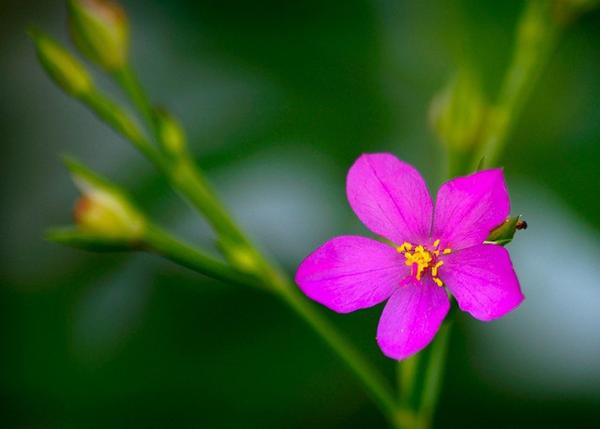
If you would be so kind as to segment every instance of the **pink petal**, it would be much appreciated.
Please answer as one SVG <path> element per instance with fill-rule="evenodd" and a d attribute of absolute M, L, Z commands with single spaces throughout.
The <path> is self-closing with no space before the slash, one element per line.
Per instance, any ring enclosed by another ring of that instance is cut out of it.
<path fill-rule="evenodd" d="M 466 176 L 453 179 L 442 185 L 437 196 L 434 217 L 433 238 L 441 240 L 442 246 L 460 249 L 483 243 L 492 229 L 502 223 L 509 214 L 510 210 L 510 201 L 502 169 L 494 169 L 482 171 Z"/>
<path fill-rule="evenodd" d="M 428 345 L 436 334 L 450 307 L 449 299 L 444 288 L 436 286 L 429 277 L 420 282 L 414 282 L 396 290 L 389 300 L 385 307 L 379 322 L 377 337 L 378 344 L 385 355 L 391 358 L 399 360 L 404 359 L 418 352 Z"/>
<path fill-rule="evenodd" d="M 493 244 L 483 244 L 455 252 L 446 256 L 443 268 L 440 272 L 440 276 L 457 301 L 461 309 L 470 313 L 473 317 L 485 321 L 493 320 L 504 315 L 518 306 L 524 299 L 507 250 L 501 246 Z"/>
<path fill-rule="evenodd" d="M 372 231 L 398 244 L 408 241 L 414 243 L 422 242 L 425 238 L 429 237 L 432 215 L 432 201 L 425 182 L 416 169 L 392 155 L 384 153 L 377 154 L 365 154 L 359 157 L 349 171 L 347 178 L 347 194 L 350 205 L 361 221 Z"/>
<path fill-rule="evenodd" d="M 316 250 L 302 262 L 296 274 L 296 282 L 304 293 L 312 299 L 339 313 L 346 313 L 378 304 L 390 296 L 394 288 L 398 286 L 401 280 L 409 274 L 409 268 L 404 265 L 403 256 L 390 246 L 371 239 L 357 236 L 342 236 L 330 240 Z"/>

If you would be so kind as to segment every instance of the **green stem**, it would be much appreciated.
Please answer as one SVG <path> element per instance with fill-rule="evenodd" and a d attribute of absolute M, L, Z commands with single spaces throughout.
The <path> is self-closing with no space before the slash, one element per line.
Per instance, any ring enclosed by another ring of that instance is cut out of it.
<path fill-rule="evenodd" d="M 381 410 L 393 424 L 395 418 L 396 406 L 391 388 L 378 371 L 343 335 L 314 308 L 280 272 L 278 268 L 268 262 L 232 219 L 191 159 L 184 157 L 160 166 L 161 171 L 168 177 L 172 187 L 194 206 L 206 218 L 217 233 L 227 256 L 230 256 L 229 246 L 248 254 L 251 262 L 251 272 L 281 298 L 318 333 L 348 366 L 362 383 Z M 206 265 L 195 265 L 201 261 L 198 257 L 191 257 L 191 248 L 181 249 L 171 240 L 167 240 L 165 234 L 153 232 L 150 237 L 155 245 L 162 245 L 159 252 L 169 259 L 183 264 L 190 268 L 206 273 Z M 137 80 L 131 75 L 130 68 L 116 76 L 117 82 L 121 85 L 150 127 L 153 127 L 150 104 Z M 225 275 L 219 267 L 216 274 Z M 201 262 L 207 262 L 204 257 Z"/>
<path fill-rule="evenodd" d="M 443 323 L 430 346 L 416 355 L 403 361 L 399 361 L 397 371 L 400 396 L 399 409 L 397 416 L 398 427 L 405 429 L 426 429 L 430 427 L 437 403 L 442 384 L 449 337 L 452 323 L 451 314 L 444 323 Z"/>
<path fill-rule="evenodd" d="M 153 136 L 158 141 L 160 138 L 154 117 L 153 108 L 135 73 L 128 64 L 113 73 L 114 78 L 125 92 L 135 107 L 141 114 L 144 121 L 149 126 Z"/>
<path fill-rule="evenodd" d="M 81 98 L 80 101 L 117 132 L 128 140 L 149 160 L 159 169 L 162 171 L 166 170 L 165 160 L 161 153 L 146 139 L 136 123 L 119 105 L 99 91 L 95 90 Z"/>
<path fill-rule="evenodd" d="M 334 326 L 308 303 L 287 280 L 274 271 L 265 272 L 260 279 L 232 270 L 230 266 L 213 258 L 182 242 L 155 226 L 150 226 L 144 236 L 144 243 L 147 250 L 154 252 L 174 262 L 200 273 L 226 282 L 243 285 L 251 284 L 260 288 L 263 282 L 270 286 L 269 290 L 274 291 L 320 335 L 332 349 L 336 350 L 348 365 L 365 385 L 384 413 L 389 416 L 394 416 L 395 406 L 391 390 L 386 381 L 368 361 L 338 332 Z"/>
<path fill-rule="evenodd" d="M 231 241 L 249 245 L 249 241 L 217 199 L 216 195 L 209 184 L 187 155 L 172 161 L 172 165 L 161 170 L 166 174 L 174 188 L 202 214 L 206 217 L 219 236 L 224 237 Z M 126 66 L 114 73 L 114 78 L 127 95 L 135 107 L 141 114 L 144 121 L 150 128 L 157 142 L 162 145 L 161 136 L 157 129 L 154 118 L 152 105 L 137 77 L 130 66 Z"/>
<path fill-rule="evenodd" d="M 232 242 L 251 247 L 248 239 L 233 220 L 228 212 L 218 200 L 217 196 L 208 182 L 190 159 L 184 158 L 174 162 L 166 173 L 174 189 L 188 201 L 197 210 L 204 215 L 216 232 L 219 237 L 224 238 Z"/>
<path fill-rule="evenodd" d="M 468 163 L 452 163 L 449 168 L 454 175 L 464 174 L 484 167 L 490 167 L 497 164 L 499 157 L 518 118 L 555 46 L 561 27 L 553 15 L 553 2 L 545 0 L 530 0 L 524 10 L 519 22 L 515 51 L 500 91 L 497 103 L 490 111 L 480 145 L 468 169 Z M 405 428 L 425 429 L 430 426 L 437 403 L 440 391 L 451 326 L 450 317 L 441 327 L 431 346 L 416 357 L 400 363 L 398 368 L 400 389 L 403 394 L 399 414 L 400 426 Z"/>
<path fill-rule="evenodd" d="M 285 278 L 275 272 L 269 272 L 265 280 L 273 286 L 279 296 L 318 333 L 325 342 L 335 351 L 354 373 L 367 389 L 373 399 L 378 405 L 381 410 L 393 424 L 396 406 L 392 389 L 388 382 L 379 372 L 331 323 L 300 293 L 296 287 Z"/>
<path fill-rule="evenodd" d="M 424 380 L 423 388 L 420 401 L 420 414 L 423 420 L 423 429 L 430 426 L 437 404 L 442 385 L 446 358 L 452 321 L 448 320 L 442 324 L 431 347 L 430 357 Z"/>
<path fill-rule="evenodd" d="M 225 282 L 241 285 L 250 285 L 261 287 L 257 279 L 252 278 L 243 273 L 233 270 L 231 266 L 212 257 L 181 241 L 154 225 L 150 225 L 144 235 L 142 248 L 160 255 L 178 264 L 197 272 Z"/>
<path fill-rule="evenodd" d="M 415 387 L 417 382 L 419 365 L 422 355 L 419 353 L 411 357 L 402 361 L 398 361 L 397 375 L 398 389 L 399 393 L 400 407 L 404 409 L 415 408 L 411 405 L 414 401 L 413 394 L 416 390 Z"/>
<path fill-rule="evenodd" d="M 519 24 L 515 49 L 511 62 L 502 85 L 496 105 L 491 109 L 485 133 L 482 138 L 480 147 L 472 161 L 471 170 L 475 170 L 480 161 L 484 158 L 484 168 L 496 165 L 499 157 L 516 122 L 537 81 L 541 71 L 549 59 L 556 44 L 561 27 L 553 15 L 553 8 L 554 2 L 546 0 L 530 0 L 523 11 Z"/>

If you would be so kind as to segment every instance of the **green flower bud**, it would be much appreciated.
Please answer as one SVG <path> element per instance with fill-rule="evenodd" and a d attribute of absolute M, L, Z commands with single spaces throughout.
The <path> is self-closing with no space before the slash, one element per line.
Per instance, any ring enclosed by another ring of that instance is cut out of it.
<path fill-rule="evenodd" d="M 462 69 L 433 100 L 430 109 L 430 122 L 439 139 L 450 151 L 465 152 L 471 149 L 478 142 L 486 112 L 486 105 L 476 77 L 470 72 Z"/>
<path fill-rule="evenodd" d="M 104 239 L 113 240 L 125 240 L 131 242 L 135 242 L 141 239 L 146 229 L 146 221 L 144 217 L 132 204 L 122 190 L 94 173 L 82 165 L 72 160 L 67 160 L 66 163 L 76 185 L 82 194 L 75 207 L 74 214 L 76 224 L 79 231 Z"/>
<path fill-rule="evenodd" d="M 129 44 L 129 26 L 125 12 L 117 3 L 110 0 L 68 0 L 69 26 L 73 40 L 80 50 L 92 61 L 109 71 L 115 71 L 123 68 L 127 63 Z"/>
<path fill-rule="evenodd" d="M 522 220 L 520 215 L 518 216 L 510 216 L 500 225 L 493 230 L 491 232 L 486 241 L 486 242 L 493 243 L 501 245 L 506 245 L 512 241 L 517 230 L 522 230 L 527 229 L 527 223 L 523 220 Z"/>
<path fill-rule="evenodd" d="M 184 130 L 178 120 L 167 111 L 161 108 L 154 109 L 154 119 L 159 135 L 160 142 L 167 154 L 177 158 L 185 152 L 186 144 L 186 138 Z"/>
<path fill-rule="evenodd" d="M 48 36 L 36 30 L 31 29 L 29 33 L 35 44 L 37 55 L 41 64 L 48 74 L 55 82 L 59 86 L 66 92 L 75 97 L 81 97 L 91 93 L 94 88 L 94 83 L 84 66 L 57 42 Z"/>

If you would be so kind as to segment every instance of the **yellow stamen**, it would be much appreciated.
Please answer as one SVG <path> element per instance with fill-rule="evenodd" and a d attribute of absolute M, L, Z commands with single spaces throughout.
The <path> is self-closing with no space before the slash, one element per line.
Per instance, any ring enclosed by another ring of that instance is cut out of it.
<path fill-rule="evenodd" d="M 402 253 L 406 251 L 410 251 L 412 248 L 412 244 L 408 242 L 404 242 L 403 244 L 396 248 L 399 253 Z"/>
<path fill-rule="evenodd" d="M 420 280 L 424 271 L 428 268 L 433 259 L 432 254 L 421 245 L 419 245 L 414 248 L 414 252 L 408 251 L 404 252 L 405 260 L 405 265 L 412 267 L 416 272 L 412 271 L 416 279 Z M 398 250 L 406 248 L 404 243 Z"/>
<path fill-rule="evenodd" d="M 437 286 L 442 287 L 444 282 L 438 277 L 439 268 L 445 263 L 437 259 L 441 253 L 445 255 L 451 253 L 451 248 L 439 249 L 441 239 L 436 239 L 433 243 L 432 250 L 427 249 L 422 245 L 414 245 L 406 241 L 396 248 L 398 252 L 403 254 L 405 258 L 405 265 L 411 268 L 411 273 L 417 280 L 421 280 L 424 273 L 431 268 L 431 278 Z"/>

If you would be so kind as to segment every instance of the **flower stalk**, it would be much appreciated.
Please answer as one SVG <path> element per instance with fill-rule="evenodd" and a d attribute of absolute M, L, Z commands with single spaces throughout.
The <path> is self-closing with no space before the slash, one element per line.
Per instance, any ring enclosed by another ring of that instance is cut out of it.
<path fill-rule="evenodd" d="M 277 295 L 308 323 L 339 356 L 357 376 L 390 423 L 394 424 L 396 405 L 391 387 L 375 367 L 325 318 L 308 303 L 278 267 L 268 261 L 251 242 L 233 220 L 187 152 L 183 151 L 178 156 L 157 165 L 167 177 L 172 187 L 208 220 L 218 236 L 218 246 L 233 267 L 255 277 L 265 287 Z M 161 133 L 156 121 L 152 114 L 153 109 L 148 97 L 130 67 L 126 65 L 122 70 L 112 75 L 142 116 L 147 126 L 151 128 L 158 144 L 163 147 L 169 147 L 169 142 L 164 139 L 167 134 Z M 176 253 L 182 250 L 164 235 L 153 230 L 149 239 L 155 249 L 160 246 L 158 252 L 167 258 L 193 269 L 198 268 L 193 258 L 182 258 L 188 252 Z"/>
<path fill-rule="evenodd" d="M 480 160 L 484 158 L 484 167 L 496 165 L 509 136 L 544 67 L 548 61 L 553 51 L 565 22 L 558 20 L 554 9 L 559 2 L 544 0 L 529 0 L 526 5 L 521 17 L 518 27 L 515 48 L 512 59 L 502 85 L 497 102 L 490 110 L 485 129 L 479 147 L 472 160 L 472 169 L 476 168 Z"/>
<path fill-rule="evenodd" d="M 112 72 L 112 77 L 124 91 L 135 108 L 141 115 L 144 122 L 149 128 L 152 135 L 156 140 L 161 141 L 160 131 L 153 111 L 153 107 L 148 98 L 130 64 L 125 63 L 120 67 Z"/>
<path fill-rule="evenodd" d="M 143 238 L 141 248 L 149 252 L 157 254 L 175 263 L 202 274 L 231 284 L 263 288 L 263 285 L 255 278 L 250 277 L 238 271 L 233 270 L 231 266 L 205 253 L 200 251 L 194 247 L 179 240 L 155 225 L 149 225 Z"/>
<path fill-rule="evenodd" d="M 408 359 L 398 362 L 398 378 L 400 398 L 397 422 L 399 428 L 425 429 L 431 426 L 443 380 L 443 375 L 445 367 L 445 362 L 452 323 L 452 318 L 449 316 L 447 321 L 443 323 L 430 347 L 422 352 Z"/>
<path fill-rule="evenodd" d="M 524 8 L 518 26 L 514 53 L 503 82 L 497 102 L 488 109 L 479 140 L 473 149 L 470 167 L 463 171 L 457 170 L 451 164 L 449 169 L 456 175 L 467 173 L 496 165 L 507 142 L 507 138 L 514 127 L 517 120 L 556 44 L 561 30 L 567 21 L 557 19 L 555 5 L 563 2 L 564 12 L 570 7 L 567 2 L 539 0 L 530 0 Z M 408 385 L 410 390 L 417 384 L 410 380 L 422 378 L 428 381 L 422 385 L 421 402 L 404 405 L 409 409 L 401 412 L 403 418 L 398 427 L 412 429 L 426 429 L 430 427 L 440 391 L 452 320 L 451 316 L 444 323 L 435 341 L 431 346 L 431 359 L 427 365 L 415 368 L 415 363 L 410 360 L 399 362 L 398 370 L 400 387 Z M 489 237 L 494 241 L 502 239 L 502 244 L 507 244 L 513 237 L 519 217 L 508 219 L 500 231 L 496 231 L 496 236 Z"/>

